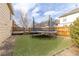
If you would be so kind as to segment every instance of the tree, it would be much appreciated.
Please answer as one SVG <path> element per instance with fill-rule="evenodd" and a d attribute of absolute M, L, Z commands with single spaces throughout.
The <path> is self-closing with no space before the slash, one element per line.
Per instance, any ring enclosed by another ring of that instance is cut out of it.
<path fill-rule="evenodd" d="M 24 31 L 24 34 L 27 28 L 27 21 L 26 16 L 27 18 L 26 14 L 24 14 L 21 10 L 20 14 L 21 12 L 20 17 L 21 15 L 21 20 Z"/>
<path fill-rule="evenodd" d="M 72 39 L 73 42 L 78 46 L 79 46 L 79 18 L 77 18 L 70 26 L 70 35 Z"/>

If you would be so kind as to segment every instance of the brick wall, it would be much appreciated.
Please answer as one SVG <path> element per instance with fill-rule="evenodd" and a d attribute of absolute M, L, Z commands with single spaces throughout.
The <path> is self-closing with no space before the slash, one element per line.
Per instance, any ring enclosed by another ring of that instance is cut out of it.
<path fill-rule="evenodd" d="M 7 4 L 5 3 L 0 3 L 0 43 L 9 37 L 10 37 L 11 33 L 12 21 L 10 19 L 10 11 Z"/>

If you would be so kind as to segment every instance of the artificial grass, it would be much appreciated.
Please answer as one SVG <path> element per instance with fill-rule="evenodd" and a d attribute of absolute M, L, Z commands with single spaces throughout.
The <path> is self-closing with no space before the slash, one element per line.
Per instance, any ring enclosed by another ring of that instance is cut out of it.
<path fill-rule="evenodd" d="M 46 37 L 33 37 L 30 35 L 23 35 L 19 36 L 16 38 L 15 45 L 13 52 L 13 55 L 18 56 L 42 56 L 49 55 L 47 54 L 53 50 L 53 53 L 60 49 L 67 47 L 70 45 L 70 41 L 68 40 L 64 40 L 60 38 L 56 38 Z"/>

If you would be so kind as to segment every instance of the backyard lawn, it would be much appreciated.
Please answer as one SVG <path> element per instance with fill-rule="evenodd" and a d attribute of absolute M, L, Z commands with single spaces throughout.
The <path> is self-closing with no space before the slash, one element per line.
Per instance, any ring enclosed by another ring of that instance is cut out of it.
<path fill-rule="evenodd" d="M 19 35 L 21 36 L 17 36 L 15 42 L 14 50 L 13 51 L 13 55 L 18 56 L 43 56 L 48 55 L 52 50 L 54 54 L 56 51 L 57 53 L 57 51 L 67 47 L 69 46 L 71 41 L 69 40 L 65 40 L 61 38 L 55 38 L 41 37 L 33 37 L 30 35 Z"/>

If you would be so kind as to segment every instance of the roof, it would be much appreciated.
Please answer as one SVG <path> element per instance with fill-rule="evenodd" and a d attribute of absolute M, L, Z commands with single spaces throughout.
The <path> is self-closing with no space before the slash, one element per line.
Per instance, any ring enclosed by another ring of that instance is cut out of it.
<path fill-rule="evenodd" d="M 14 14 L 13 10 L 12 5 L 11 3 L 7 3 L 8 6 L 12 14 Z"/>
<path fill-rule="evenodd" d="M 63 17 L 70 15 L 77 13 L 79 13 L 79 8 L 74 8 L 76 9 L 70 10 L 70 11 L 63 14 L 64 15 L 58 16 L 60 17 L 58 18 Z"/>

